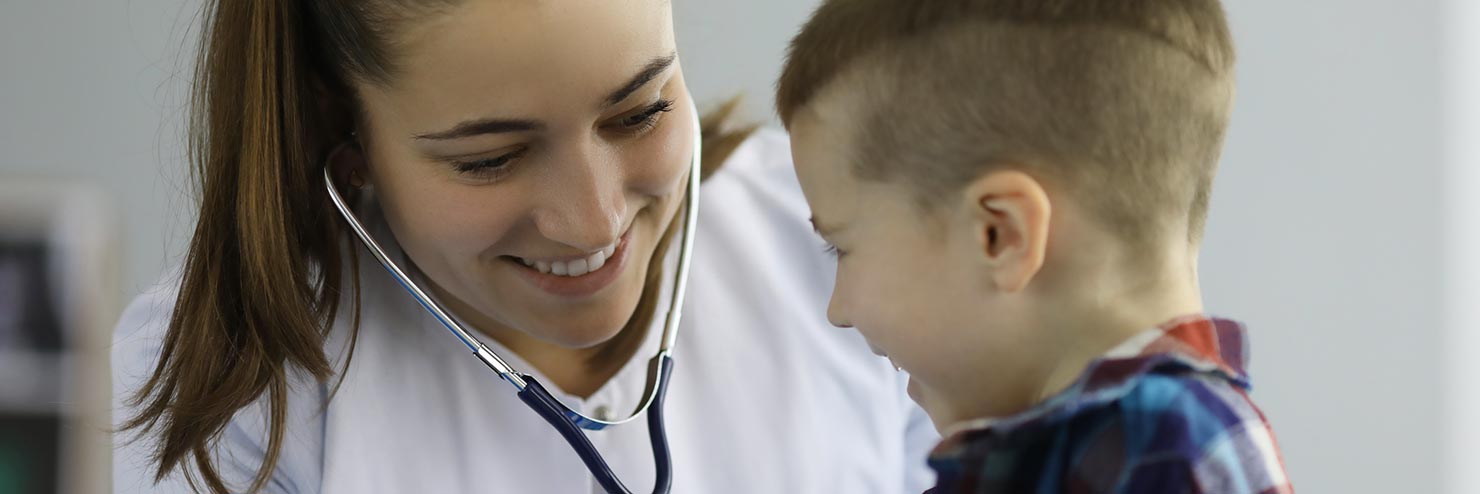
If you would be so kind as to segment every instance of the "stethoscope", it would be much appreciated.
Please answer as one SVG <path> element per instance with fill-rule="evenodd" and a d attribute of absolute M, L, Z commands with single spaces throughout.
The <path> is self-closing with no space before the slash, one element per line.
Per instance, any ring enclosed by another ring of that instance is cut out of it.
<path fill-rule="evenodd" d="M 325 184 L 332 202 L 362 243 L 401 286 L 425 309 L 471 351 L 483 363 L 516 388 L 520 399 L 559 432 L 581 458 L 590 472 L 608 493 L 630 494 L 582 430 L 594 431 L 630 422 L 646 411 L 656 470 L 654 493 L 668 493 L 671 487 L 672 477 L 671 459 L 663 417 L 663 404 L 673 364 L 673 348 L 678 332 L 693 246 L 699 199 L 701 140 L 698 114 L 693 113 L 694 138 L 688 188 L 684 211 L 684 226 L 674 286 L 658 352 L 650 361 L 643 401 L 627 418 L 612 421 L 593 418 L 574 411 L 552 395 L 532 376 L 516 371 L 481 341 L 470 334 L 396 264 L 359 221 L 338 191 L 328 166 L 324 171 Z"/>

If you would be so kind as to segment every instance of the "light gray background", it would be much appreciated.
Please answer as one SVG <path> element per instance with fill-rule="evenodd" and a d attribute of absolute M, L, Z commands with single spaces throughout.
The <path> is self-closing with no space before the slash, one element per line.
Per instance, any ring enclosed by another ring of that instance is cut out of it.
<path fill-rule="evenodd" d="M 1480 56 L 1480 46 L 1461 46 L 1443 9 L 1472 0 L 1243 0 L 1227 2 L 1240 50 L 1240 95 L 1216 192 L 1201 270 L 1209 310 L 1251 323 L 1256 395 L 1276 427 L 1295 483 L 1304 492 L 1381 493 L 1441 493 L 1445 478 L 1464 479 L 1477 450 L 1451 439 L 1461 404 L 1442 412 L 1458 396 L 1476 396 L 1465 376 L 1444 371 L 1475 372 L 1462 351 L 1444 351 L 1445 343 L 1466 342 L 1463 322 L 1442 301 L 1466 302 L 1444 262 L 1442 243 L 1480 218 L 1480 210 L 1453 210 L 1456 197 L 1475 188 L 1455 186 L 1463 153 L 1444 154 L 1446 133 L 1458 125 L 1444 113 L 1455 93 L 1444 93 L 1446 77 L 1460 62 Z M 165 267 L 176 264 L 192 223 L 178 129 L 189 54 L 195 3 L 178 0 L 77 1 L 54 0 L 0 3 L 0 177 L 68 178 L 93 182 L 107 189 L 125 234 L 119 247 L 127 261 L 120 293 L 135 294 L 153 282 Z M 679 40 L 690 85 L 702 103 L 742 92 L 749 96 L 749 117 L 770 119 L 770 90 L 789 36 L 816 2 L 795 0 L 675 1 Z M 1448 493 L 1473 492 L 1454 481 Z"/>

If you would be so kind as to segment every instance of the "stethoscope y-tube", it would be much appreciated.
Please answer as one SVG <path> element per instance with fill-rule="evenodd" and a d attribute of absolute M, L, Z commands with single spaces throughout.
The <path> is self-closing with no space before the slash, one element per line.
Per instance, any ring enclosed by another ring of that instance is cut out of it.
<path fill-rule="evenodd" d="M 609 493 L 630 494 L 579 426 L 564 412 L 566 408 L 534 379 L 528 379 L 526 388 L 517 394 L 526 404 L 555 428 L 577 453 L 601 486 Z M 648 425 L 656 468 L 654 493 L 666 493 L 670 491 L 672 477 L 671 468 L 671 459 L 663 416 L 663 402 L 666 396 L 666 390 L 673 363 L 670 355 L 657 356 L 660 376 L 655 402 L 648 408 Z"/>

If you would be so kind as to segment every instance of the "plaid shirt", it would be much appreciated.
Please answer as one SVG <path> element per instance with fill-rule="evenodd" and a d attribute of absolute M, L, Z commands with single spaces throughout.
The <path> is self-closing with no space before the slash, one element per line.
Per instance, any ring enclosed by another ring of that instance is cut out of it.
<path fill-rule="evenodd" d="M 1270 426 L 1246 393 L 1250 386 L 1245 370 L 1247 349 L 1243 326 L 1233 321 L 1195 316 L 1173 320 L 1156 330 L 1146 331 L 1094 361 L 1069 389 L 1024 412 L 1002 419 L 986 419 L 964 424 L 935 448 L 928 463 L 938 472 L 938 485 L 927 494 L 1005 493 L 1250 494 L 1288 494 L 1293 492 Z"/>

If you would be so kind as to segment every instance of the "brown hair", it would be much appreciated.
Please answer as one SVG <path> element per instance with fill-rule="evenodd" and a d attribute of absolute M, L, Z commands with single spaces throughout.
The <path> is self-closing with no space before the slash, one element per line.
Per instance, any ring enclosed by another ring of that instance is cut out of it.
<path fill-rule="evenodd" d="M 1018 167 L 1061 186 L 1123 239 L 1142 245 L 1183 229 L 1192 243 L 1200 236 L 1231 105 L 1234 51 L 1224 12 L 1217 0 L 826 0 L 792 43 L 778 89 L 777 107 L 789 127 L 796 113 L 820 98 L 846 106 L 853 120 L 846 152 L 860 178 L 879 180 L 899 178 L 915 187 L 922 205 L 934 204 L 982 173 L 1004 166 Z"/>
<path fill-rule="evenodd" d="M 213 445 L 236 412 L 266 395 L 268 435 L 263 461 L 247 491 L 259 491 L 270 477 L 282 449 L 289 371 L 296 367 L 324 383 L 336 373 L 322 345 L 340 312 L 340 296 L 348 293 L 353 301 L 350 342 L 358 330 L 358 272 L 342 273 L 346 254 L 354 258 L 358 244 L 349 241 L 321 185 L 325 156 L 350 133 L 357 112 L 349 81 L 387 83 L 396 71 L 387 41 L 393 37 L 392 27 L 457 2 L 450 0 L 407 1 L 325 0 L 207 1 L 190 102 L 189 151 L 200 210 L 183 268 L 177 298 L 154 370 L 129 403 L 138 410 L 120 429 L 159 437 L 152 459 L 157 465 L 156 482 L 180 467 L 193 489 L 228 492 L 221 473 L 211 462 Z M 732 101 L 707 117 L 703 127 L 705 175 L 711 174 L 752 129 L 720 126 L 735 106 Z M 654 311 L 662 262 L 652 262 L 642 300 L 622 333 L 646 326 Z"/>

